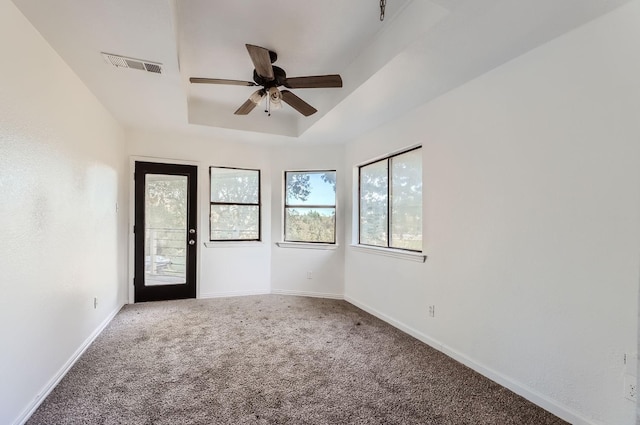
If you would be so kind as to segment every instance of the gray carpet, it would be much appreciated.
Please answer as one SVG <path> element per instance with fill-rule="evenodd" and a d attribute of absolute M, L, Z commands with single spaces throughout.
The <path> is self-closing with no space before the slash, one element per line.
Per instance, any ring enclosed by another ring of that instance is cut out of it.
<path fill-rule="evenodd" d="M 437 424 L 536 424 L 561 424 L 565 422 L 413 338 L 344 301 L 271 295 L 219 299 L 160 302 L 125 306 L 85 353 L 29 420 L 28 424 Z"/>

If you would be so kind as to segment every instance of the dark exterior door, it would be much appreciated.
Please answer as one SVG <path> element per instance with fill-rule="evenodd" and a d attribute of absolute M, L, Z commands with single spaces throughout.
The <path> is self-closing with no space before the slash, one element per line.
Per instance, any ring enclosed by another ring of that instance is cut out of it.
<path fill-rule="evenodd" d="M 135 224 L 134 228 L 135 252 L 135 272 L 134 276 L 135 302 L 191 298 L 196 298 L 197 203 L 197 166 L 144 162 L 135 162 Z"/>

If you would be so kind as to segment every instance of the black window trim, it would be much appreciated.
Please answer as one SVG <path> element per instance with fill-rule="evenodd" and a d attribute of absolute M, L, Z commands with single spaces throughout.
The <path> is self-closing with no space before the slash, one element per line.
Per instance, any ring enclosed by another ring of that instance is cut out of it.
<path fill-rule="evenodd" d="M 261 169 L 256 169 L 235 167 L 223 166 L 209 166 L 209 198 L 210 202 L 209 215 L 209 242 L 262 242 L 262 218 L 261 185 Z M 258 239 L 211 239 L 211 205 L 233 205 L 254 206 L 258 206 Z M 247 171 L 254 171 L 258 172 L 258 203 L 243 203 L 221 202 L 211 202 L 211 184 L 212 170 L 213 168 L 222 169 L 227 169 Z"/>
<path fill-rule="evenodd" d="M 365 247 L 371 247 L 412 252 L 421 253 L 424 251 L 390 246 L 391 238 L 391 222 L 392 196 L 392 180 L 391 167 L 390 167 L 392 158 L 408 153 L 423 148 L 419 145 L 414 147 L 375 159 L 362 164 L 358 165 L 358 245 Z M 387 220 L 386 227 L 387 231 L 386 240 L 386 246 L 377 245 L 362 243 L 361 240 L 361 198 L 361 174 L 362 168 L 383 161 L 387 161 Z"/>
<path fill-rule="evenodd" d="M 283 235 L 283 242 L 290 243 L 315 244 L 336 245 L 337 237 L 337 192 L 333 205 L 303 205 L 287 204 L 287 173 L 321 173 L 332 172 L 336 173 L 336 188 L 337 186 L 337 170 L 332 170 L 328 169 L 324 170 L 319 170 L 315 169 L 313 170 L 284 170 L 284 197 L 283 220 L 283 227 L 282 231 Z M 334 208 L 334 214 L 333 237 L 333 242 L 309 241 L 295 241 L 287 239 L 286 230 L 286 212 L 287 208 Z"/>

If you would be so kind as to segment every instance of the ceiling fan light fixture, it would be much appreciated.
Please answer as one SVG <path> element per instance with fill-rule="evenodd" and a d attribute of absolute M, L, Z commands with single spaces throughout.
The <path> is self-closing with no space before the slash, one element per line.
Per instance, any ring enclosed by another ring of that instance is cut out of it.
<path fill-rule="evenodd" d="M 280 91 L 276 88 L 278 87 L 270 87 L 268 90 L 272 101 L 277 100 L 279 100 L 281 97 Z"/>
<path fill-rule="evenodd" d="M 269 93 L 270 104 L 272 109 L 282 109 L 281 95 L 280 91 L 275 87 L 271 87 L 268 89 Z"/>

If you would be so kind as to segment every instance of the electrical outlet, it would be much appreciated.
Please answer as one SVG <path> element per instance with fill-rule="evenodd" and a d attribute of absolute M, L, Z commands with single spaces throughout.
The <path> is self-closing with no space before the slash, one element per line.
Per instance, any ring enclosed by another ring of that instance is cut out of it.
<path fill-rule="evenodd" d="M 98 302 L 98 298 L 96 297 L 95 296 L 93 300 L 94 308 L 95 309 L 97 309 Z"/>
<path fill-rule="evenodd" d="M 429 316 L 431 317 L 435 317 L 435 305 L 430 305 L 429 308 Z"/>
<path fill-rule="evenodd" d="M 307 274 L 307 279 L 312 279 L 313 277 L 313 271 L 308 271 Z"/>
<path fill-rule="evenodd" d="M 636 377 L 626 374 L 624 378 L 624 397 L 632 401 L 637 401 L 637 388 Z"/>

